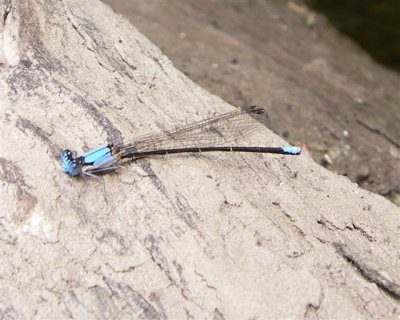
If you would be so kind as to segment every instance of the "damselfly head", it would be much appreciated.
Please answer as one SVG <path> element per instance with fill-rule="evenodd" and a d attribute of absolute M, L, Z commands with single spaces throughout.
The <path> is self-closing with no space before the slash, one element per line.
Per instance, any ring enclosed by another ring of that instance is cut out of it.
<path fill-rule="evenodd" d="M 73 176 L 80 175 L 82 171 L 82 167 L 83 161 L 82 157 L 76 157 L 76 152 L 67 149 L 67 150 L 62 151 L 60 158 L 62 167 L 62 171 L 67 173 Z"/>

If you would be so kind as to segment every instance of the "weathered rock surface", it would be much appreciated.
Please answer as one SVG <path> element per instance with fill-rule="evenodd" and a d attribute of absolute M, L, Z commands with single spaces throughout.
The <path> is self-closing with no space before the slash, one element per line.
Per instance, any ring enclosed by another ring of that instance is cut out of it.
<path fill-rule="evenodd" d="M 60 150 L 66 147 L 82 151 L 108 141 L 117 141 L 228 111 L 234 108 L 197 86 L 173 66 L 166 56 L 125 20 L 99 1 L 25 1 L 3 1 L 0 8 L 2 18 L 0 99 L 1 103 L 0 186 L 1 193 L 0 220 L 1 233 L 0 314 L 2 318 L 130 318 L 151 319 L 208 318 L 223 319 L 266 318 L 392 318 L 400 316 L 400 285 L 399 251 L 400 209 L 382 197 L 361 189 L 346 178 L 331 173 L 305 156 L 291 157 L 268 155 L 211 154 L 142 159 L 115 174 L 104 175 L 104 182 L 71 178 L 61 173 L 58 158 Z M 257 145 L 281 145 L 283 140 L 266 129 L 245 142 Z"/>
<path fill-rule="evenodd" d="M 124 15 L 171 59 L 175 66 L 201 86 L 234 105 L 262 104 L 268 106 L 271 114 L 271 129 L 295 144 L 304 143 L 314 160 L 335 172 L 347 176 L 362 187 L 385 196 L 400 206 L 400 75 L 379 65 L 370 58 L 351 41 L 339 33 L 325 21 L 324 17 L 309 10 L 301 1 L 253 0 L 218 1 L 210 0 L 154 0 L 150 1 L 132 0 L 103 0 Z"/>

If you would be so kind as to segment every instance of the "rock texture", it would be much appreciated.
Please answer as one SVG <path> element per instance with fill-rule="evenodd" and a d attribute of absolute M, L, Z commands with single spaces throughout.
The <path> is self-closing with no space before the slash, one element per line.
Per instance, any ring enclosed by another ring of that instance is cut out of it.
<path fill-rule="evenodd" d="M 124 15 L 168 56 L 178 68 L 200 85 L 234 105 L 260 104 L 269 106 L 272 118 L 271 129 L 295 144 L 304 143 L 315 161 L 335 172 L 346 176 L 368 190 L 385 196 L 400 206 L 400 75 L 378 65 L 353 43 L 337 32 L 323 17 L 308 9 L 301 1 L 253 0 L 201 0 L 153 0 L 149 1 L 133 0 L 103 0 Z"/>
<path fill-rule="evenodd" d="M 329 172 L 305 156 L 291 157 L 269 155 L 207 154 L 196 156 L 173 156 L 139 160 L 115 174 L 104 175 L 104 182 L 71 178 L 60 172 L 59 151 L 66 147 L 82 151 L 108 141 L 117 141 L 228 111 L 233 107 L 194 84 L 171 64 L 167 57 L 125 20 L 100 1 L 2 1 L 0 8 L 2 18 L 0 99 L 1 103 L 0 188 L 1 192 L 0 219 L 1 237 L 0 316 L 7 319 L 44 318 L 233 319 L 258 318 L 394 318 L 400 315 L 400 285 L 399 251 L 400 209 L 382 197 L 361 189 L 346 178 Z M 283 140 L 266 129 L 245 142 L 257 145 L 281 145 Z"/>

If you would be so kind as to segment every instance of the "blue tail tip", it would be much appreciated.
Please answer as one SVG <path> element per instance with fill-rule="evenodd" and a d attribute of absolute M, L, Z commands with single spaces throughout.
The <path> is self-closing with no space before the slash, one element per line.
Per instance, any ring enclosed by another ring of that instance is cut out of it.
<path fill-rule="evenodd" d="M 285 154 L 297 155 L 301 154 L 301 149 L 299 147 L 295 146 L 283 146 L 282 149 Z"/>

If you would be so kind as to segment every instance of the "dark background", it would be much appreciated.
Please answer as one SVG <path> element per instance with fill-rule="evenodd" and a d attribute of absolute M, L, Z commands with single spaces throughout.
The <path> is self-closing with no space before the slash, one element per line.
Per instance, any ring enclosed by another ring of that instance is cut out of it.
<path fill-rule="evenodd" d="M 400 71 L 400 0 L 347 0 L 343 1 L 321 0 L 307 0 L 306 3 L 316 10 L 325 15 L 336 28 L 353 39 L 375 59 L 390 68 Z"/>

